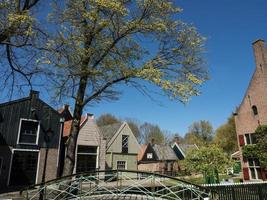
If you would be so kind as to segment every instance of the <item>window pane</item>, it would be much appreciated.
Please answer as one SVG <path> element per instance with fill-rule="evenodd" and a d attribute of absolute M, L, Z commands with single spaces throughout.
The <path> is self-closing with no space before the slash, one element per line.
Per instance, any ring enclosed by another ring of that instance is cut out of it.
<path fill-rule="evenodd" d="M 22 120 L 21 122 L 20 133 L 20 137 L 19 142 L 22 143 L 36 143 L 37 134 L 39 122 L 33 121 Z"/>
<path fill-rule="evenodd" d="M 96 155 L 77 155 L 77 162 L 76 173 L 84 172 L 88 171 L 92 171 L 96 170 Z"/>
<path fill-rule="evenodd" d="M 253 159 L 248 159 L 249 166 L 254 166 L 254 164 Z"/>
<path fill-rule="evenodd" d="M 78 148 L 78 153 L 89 153 L 96 154 L 97 152 L 97 147 L 95 146 L 89 146 L 79 145 Z"/>
<path fill-rule="evenodd" d="M 252 107 L 253 113 L 254 115 L 258 115 L 258 111 L 256 106 L 254 104 Z"/>
<path fill-rule="evenodd" d="M 260 163 L 258 159 L 254 159 L 254 162 L 255 166 L 260 166 Z"/>
<path fill-rule="evenodd" d="M 261 172 L 260 168 L 256 168 L 258 179 L 262 179 Z"/>
<path fill-rule="evenodd" d="M 147 153 L 147 159 L 152 159 L 153 158 L 153 154 L 151 153 Z"/>
<path fill-rule="evenodd" d="M 126 169 L 126 161 L 117 161 L 117 169 L 121 169 L 122 170 Z"/>
<path fill-rule="evenodd" d="M 249 134 L 245 134 L 246 142 L 246 144 L 251 144 L 250 137 L 250 135 Z"/>
<path fill-rule="evenodd" d="M 250 168 L 251 179 L 256 179 L 255 169 L 254 168 Z"/>
<path fill-rule="evenodd" d="M 128 140 L 129 136 L 127 135 L 122 135 L 122 152 L 124 153 L 128 153 Z"/>
<path fill-rule="evenodd" d="M 10 185 L 23 185 L 34 184 L 35 182 L 37 168 L 38 160 L 38 152 L 20 151 L 14 151 L 13 159 L 12 163 L 10 179 Z"/>
<path fill-rule="evenodd" d="M 252 144 L 256 144 L 256 136 L 253 132 L 251 135 L 251 140 Z"/>

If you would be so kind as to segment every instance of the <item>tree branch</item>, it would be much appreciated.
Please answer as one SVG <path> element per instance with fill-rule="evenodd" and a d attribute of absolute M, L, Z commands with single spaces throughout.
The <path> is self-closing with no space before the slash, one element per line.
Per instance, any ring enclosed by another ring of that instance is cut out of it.
<path fill-rule="evenodd" d="M 26 74 L 21 70 L 16 68 L 13 64 L 11 56 L 10 46 L 8 45 L 6 45 L 6 47 L 7 59 L 12 71 L 15 72 L 19 73 L 20 74 L 25 78 L 28 83 L 28 84 L 32 90 L 32 85 L 30 79 L 27 74 Z"/>
<path fill-rule="evenodd" d="M 92 100 L 99 96 L 99 95 L 109 87 L 117 83 L 125 80 L 129 78 L 131 78 L 131 77 L 129 74 L 128 76 L 124 76 L 114 80 L 109 81 L 103 86 L 94 93 L 91 96 L 84 100 L 83 105 L 84 106 Z"/>

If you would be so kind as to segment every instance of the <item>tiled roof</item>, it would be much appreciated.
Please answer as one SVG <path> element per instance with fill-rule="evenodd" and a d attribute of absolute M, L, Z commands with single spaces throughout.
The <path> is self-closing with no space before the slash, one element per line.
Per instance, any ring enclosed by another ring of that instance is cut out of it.
<path fill-rule="evenodd" d="M 66 121 L 64 122 L 63 137 L 68 137 L 70 134 L 71 129 L 71 125 L 73 120 L 68 120 L 70 121 Z M 87 118 L 87 116 L 82 116 L 81 119 L 80 125 L 81 127 L 86 120 Z"/>
<path fill-rule="evenodd" d="M 100 127 L 99 128 L 104 138 L 106 139 L 107 143 L 111 140 L 111 139 L 117 132 L 121 126 L 122 124 L 122 122 L 118 123 L 113 124 Z"/>
<path fill-rule="evenodd" d="M 198 149 L 197 145 L 195 144 L 179 144 L 179 146 L 185 155 L 187 155 L 188 151 L 191 149 Z"/>
<path fill-rule="evenodd" d="M 176 160 L 178 159 L 173 150 L 169 145 L 161 145 L 156 144 L 152 145 L 152 146 L 158 158 L 158 160 Z"/>
<path fill-rule="evenodd" d="M 142 159 L 146 151 L 148 145 L 145 144 L 144 143 L 141 147 L 137 156 L 137 161 L 143 160 Z"/>

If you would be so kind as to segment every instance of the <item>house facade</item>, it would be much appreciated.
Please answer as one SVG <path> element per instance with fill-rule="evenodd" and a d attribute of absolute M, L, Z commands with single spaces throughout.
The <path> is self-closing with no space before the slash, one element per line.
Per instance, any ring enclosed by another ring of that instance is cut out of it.
<path fill-rule="evenodd" d="M 81 120 L 80 129 L 77 141 L 76 152 L 76 160 L 73 173 L 77 173 L 89 171 L 101 170 L 105 170 L 105 163 L 106 143 L 98 127 L 94 121 L 94 116 L 91 114 L 87 114 L 86 116 L 82 116 Z M 72 121 L 72 115 L 68 105 L 64 105 L 64 109 L 58 110 L 64 117 L 66 121 L 64 122 L 63 141 L 66 143 L 70 134 L 71 127 Z M 62 153 L 61 160 L 64 160 L 65 153 Z M 66 151 L 66 145 L 64 144 L 64 151 Z M 62 168 L 61 171 L 62 173 Z"/>
<path fill-rule="evenodd" d="M 121 122 L 123 123 L 118 123 L 110 125 L 100 127 L 100 129 L 103 135 L 106 139 L 107 144 L 106 145 L 106 169 L 110 169 L 117 170 L 115 169 L 133 170 L 137 170 L 137 160 L 136 158 L 140 148 L 140 146 L 136 138 L 131 130 L 129 126 L 126 122 Z"/>
<path fill-rule="evenodd" d="M 256 129 L 259 125 L 267 124 L 267 60 L 267 51 L 264 40 L 259 39 L 253 43 L 254 54 L 256 63 L 256 68 L 255 70 L 244 97 L 235 114 L 235 120 L 238 143 L 239 147 L 241 164 L 242 168 L 242 176 L 245 181 L 258 180 L 266 180 L 266 172 L 262 169 L 258 160 L 256 159 L 247 159 L 243 158 L 242 153 L 242 148 L 246 145 L 255 143 L 255 138 L 254 133 Z"/>
<path fill-rule="evenodd" d="M 60 149 L 59 149 L 63 124 L 61 121 L 61 117 L 58 112 L 40 99 L 39 98 L 39 93 L 35 91 L 31 91 L 29 97 L 24 98 L 9 102 L 0 104 L 0 190 L 9 187 L 19 187 L 38 183 L 56 178 L 58 174 L 58 170 L 60 163 L 58 157 Z"/>
<path fill-rule="evenodd" d="M 168 175 L 174 175 L 180 170 L 179 168 L 178 161 L 177 163 L 178 158 L 173 150 L 169 145 L 166 145 L 150 144 L 151 143 L 144 145 L 143 144 L 137 158 L 138 160 L 138 170 L 143 171 L 155 172 Z"/>

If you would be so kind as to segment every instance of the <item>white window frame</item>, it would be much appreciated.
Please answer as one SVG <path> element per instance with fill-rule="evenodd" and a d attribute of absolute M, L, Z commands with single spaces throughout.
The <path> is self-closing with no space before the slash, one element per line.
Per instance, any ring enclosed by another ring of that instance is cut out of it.
<path fill-rule="evenodd" d="M 125 160 L 117 160 L 116 165 L 116 169 L 119 170 L 127 170 L 127 161 Z M 125 162 L 125 169 L 118 169 L 118 162 Z"/>
<path fill-rule="evenodd" d="M 11 171 L 13 162 L 13 156 L 15 151 L 23 151 L 38 152 L 38 159 L 37 163 L 36 176 L 35 184 L 39 183 L 38 182 L 38 174 L 39 170 L 40 158 L 40 150 L 36 149 L 12 149 L 12 154 L 11 156 L 9 170 L 8 175 L 7 186 L 9 186 L 10 182 Z"/>
<path fill-rule="evenodd" d="M 153 153 L 147 153 L 147 159 L 153 159 Z"/>
<path fill-rule="evenodd" d="M 244 136 L 245 141 L 245 145 L 254 144 L 252 140 L 252 134 L 256 134 L 254 133 L 245 133 Z M 248 143 L 246 135 L 250 135 L 249 136 L 250 143 Z"/>
<path fill-rule="evenodd" d="M 257 165 L 255 165 L 255 159 L 251 159 L 253 160 L 253 165 L 252 166 L 249 164 L 249 160 L 248 162 L 249 174 L 250 180 L 262 180 L 260 179 L 259 179 L 257 169 L 260 169 L 261 167 Z M 251 169 L 252 168 L 253 168 L 256 178 L 252 178 Z"/>
<path fill-rule="evenodd" d="M 38 145 L 40 130 L 40 121 L 31 119 L 21 118 L 20 120 L 18 132 L 17 144 L 33 145 Z M 36 139 L 35 143 L 31 143 L 19 142 L 20 137 L 20 133 L 21 129 L 22 121 L 29 121 L 38 122 L 38 126 L 36 135 Z"/>
<path fill-rule="evenodd" d="M 77 163 L 78 155 L 96 155 L 96 169 L 98 169 L 99 165 L 98 167 L 99 163 L 98 164 L 99 155 L 99 146 L 87 145 L 81 145 L 77 144 L 76 147 L 76 153 L 75 160 L 74 173 L 76 173 L 77 167 Z M 83 146 L 92 147 L 96 147 L 97 149 L 96 153 L 79 153 L 78 150 L 78 146 Z"/>

